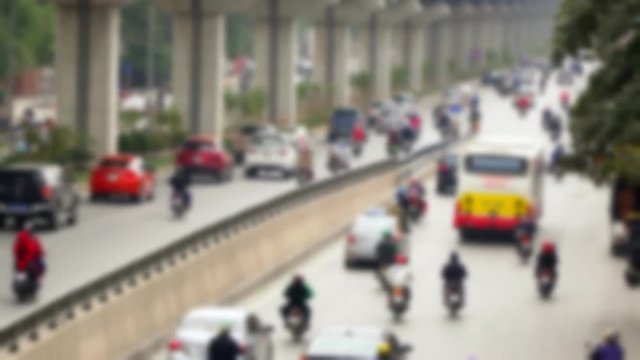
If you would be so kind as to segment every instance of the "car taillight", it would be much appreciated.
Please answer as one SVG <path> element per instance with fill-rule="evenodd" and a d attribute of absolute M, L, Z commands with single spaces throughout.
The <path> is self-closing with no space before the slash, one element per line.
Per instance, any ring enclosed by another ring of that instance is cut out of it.
<path fill-rule="evenodd" d="M 46 185 L 42 187 L 42 197 L 46 200 L 51 200 L 53 196 L 53 189 L 50 185 Z"/>
<path fill-rule="evenodd" d="M 168 348 L 170 352 L 173 352 L 180 351 L 183 349 L 183 345 L 181 341 L 176 339 L 173 340 L 168 343 Z"/>

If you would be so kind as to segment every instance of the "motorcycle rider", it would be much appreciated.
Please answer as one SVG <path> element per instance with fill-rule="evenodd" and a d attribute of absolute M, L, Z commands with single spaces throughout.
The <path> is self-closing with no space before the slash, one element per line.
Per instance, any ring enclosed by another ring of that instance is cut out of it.
<path fill-rule="evenodd" d="M 624 350 L 620 343 L 619 339 L 619 335 L 616 331 L 612 329 L 608 329 L 605 333 L 605 335 L 602 343 L 596 347 L 590 357 L 591 360 L 624 360 Z"/>
<path fill-rule="evenodd" d="M 308 306 L 308 302 L 314 295 L 312 288 L 306 283 L 302 275 L 296 275 L 286 289 L 285 288 L 284 297 L 286 298 L 287 302 L 282 309 L 282 315 L 285 320 L 292 309 L 301 309 L 306 325 L 310 324 L 312 315 L 310 307 Z"/>
<path fill-rule="evenodd" d="M 220 331 L 216 337 L 211 340 L 208 347 L 208 353 L 207 360 L 238 360 L 242 352 L 242 348 L 230 334 L 230 330 L 228 326 L 224 326 Z"/>
<path fill-rule="evenodd" d="M 408 265 L 408 257 L 403 254 L 398 254 L 396 257 L 395 262 L 386 269 L 385 275 L 389 282 L 392 288 L 402 288 L 408 300 L 411 298 L 411 293 L 410 284 L 412 280 L 412 273 L 410 268 Z"/>
<path fill-rule="evenodd" d="M 560 102 L 563 108 L 563 109 L 567 110 L 569 109 L 570 101 L 570 94 L 568 90 L 563 90 L 560 94 Z"/>
<path fill-rule="evenodd" d="M 545 107 L 543 111 L 542 116 L 543 128 L 548 131 L 550 132 L 552 124 L 551 126 L 552 121 L 556 118 L 553 112 L 549 107 Z"/>
<path fill-rule="evenodd" d="M 393 354 L 391 345 L 387 342 L 385 341 L 378 345 L 377 352 L 376 360 L 393 360 Z"/>
<path fill-rule="evenodd" d="M 390 266 L 395 262 L 398 252 L 398 248 L 396 240 L 393 235 L 392 231 L 388 230 L 383 233 L 382 239 L 376 247 L 376 251 L 378 267 L 382 268 L 386 268 Z"/>
<path fill-rule="evenodd" d="M 564 148 L 562 144 L 558 144 L 554 149 L 551 155 L 551 160 L 549 165 L 550 169 L 554 171 L 559 169 L 562 160 L 564 156 Z"/>
<path fill-rule="evenodd" d="M 417 177 L 412 177 L 409 182 L 406 191 L 407 201 L 407 205 L 406 209 L 409 210 L 412 203 L 417 202 L 419 207 L 420 213 L 421 215 L 425 213 L 427 205 L 426 200 L 426 191 L 423 185 Z"/>
<path fill-rule="evenodd" d="M 535 217 L 532 212 L 528 212 L 521 220 L 516 229 L 516 233 L 519 239 L 523 237 L 527 237 L 530 241 L 534 238 L 537 231 L 537 225 L 535 221 Z"/>
<path fill-rule="evenodd" d="M 558 255 L 557 257 L 556 249 L 554 243 L 549 240 L 545 240 L 542 245 L 540 252 L 537 259 L 535 272 L 536 278 L 540 273 L 549 271 L 551 273 L 552 279 L 555 282 L 557 275 Z"/>
<path fill-rule="evenodd" d="M 462 303 L 464 304 L 465 298 L 465 294 L 464 287 L 463 283 L 467 276 L 467 272 L 465 267 L 460 261 L 458 253 L 454 251 L 451 253 L 449 261 L 444 266 L 442 270 L 441 275 L 444 281 L 446 291 L 450 287 L 455 287 L 459 289 Z M 445 303 L 446 303 L 446 292 L 445 290 Z"/>
<path fill-rule="evenodd" d="M 330 145 L 330 161 L 338 165 L 338 167 L 345 168 L 349 168 L 349 158 L 351 149 L 349 144 L 347 140 L 343 139 L 339 139 Z"/>
<path fill-rule="evenodd" d="M 45 273 L 46 268 L 44 260 L 45 253 L 40 241 L 33 232 L 33 224 L 26 221 L 21 231 L 17 233 L 13 248 L 15 272 L 25 272 L 30 282 L 37 283 Z"/>
<path fill-rule="evenodd" d="M 298 172 L 303 175 L 309 178 L 313 177 L 314 162 L 313 164 L 313 152 L 311 148 L 307 142 L 299 143 L 298 154 Z"/>
<path fill-rule="evenodd" d="M 180 196 L 184 202 L 187 208 L 191 206 L 191 194 L 189 188 L 191 184 L 191 177 L 189 173 L 186 169 L 178 167 L 173 174 L 170 179 L 170 184 L 172 188 L 172 196 Z"/>

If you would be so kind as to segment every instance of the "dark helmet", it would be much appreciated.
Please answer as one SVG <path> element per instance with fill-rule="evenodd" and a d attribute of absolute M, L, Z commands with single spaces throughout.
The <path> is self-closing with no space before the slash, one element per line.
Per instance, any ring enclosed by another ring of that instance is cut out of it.
<path fill-rule="evenodd" d="M 459 256 L 457 252 L 453 250 L 450 256 L 450 262 L 453 263 L 459 263 Z"/>

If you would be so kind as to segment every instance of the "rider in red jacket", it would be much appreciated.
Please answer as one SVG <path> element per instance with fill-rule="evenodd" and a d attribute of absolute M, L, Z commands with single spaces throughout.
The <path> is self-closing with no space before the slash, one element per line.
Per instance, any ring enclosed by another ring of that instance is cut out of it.
<path fill-rule="evenodd" d="M 366 131 L 363 126 L 362 124 L 356 124 L 353 129 L 352 132 L 352 141 L 357 144 L 360 144 L 364 142 L 366 138 Z"/>
<path fill-rule="evenodd" d="M 15 267 L 16 271 L 24 272 L 25 271 L 31 271 L 35 273 L 31 274 L 40 277 L 44 271 L 43 264 L 44 251 L 39 239 L 32 233 L 32 224 L 26 224 L 22 230 L 17 234 L 13 249 Z"/>

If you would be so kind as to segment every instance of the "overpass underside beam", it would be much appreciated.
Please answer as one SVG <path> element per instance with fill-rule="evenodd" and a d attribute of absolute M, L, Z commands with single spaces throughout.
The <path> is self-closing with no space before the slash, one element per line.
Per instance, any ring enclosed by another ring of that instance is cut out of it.
<path fill-rule="evenodd" d="M 107 6 L 93 7 L 89 5 L 71 6 L 57 5 L 56 59 L 55 63 L 59 121 L 73 128 L 86 142 L 93 153 L 98 156 L 117 151 L 118 121 L 118 69 L 120 50 L 120 14 L 118 6 Z"/>

